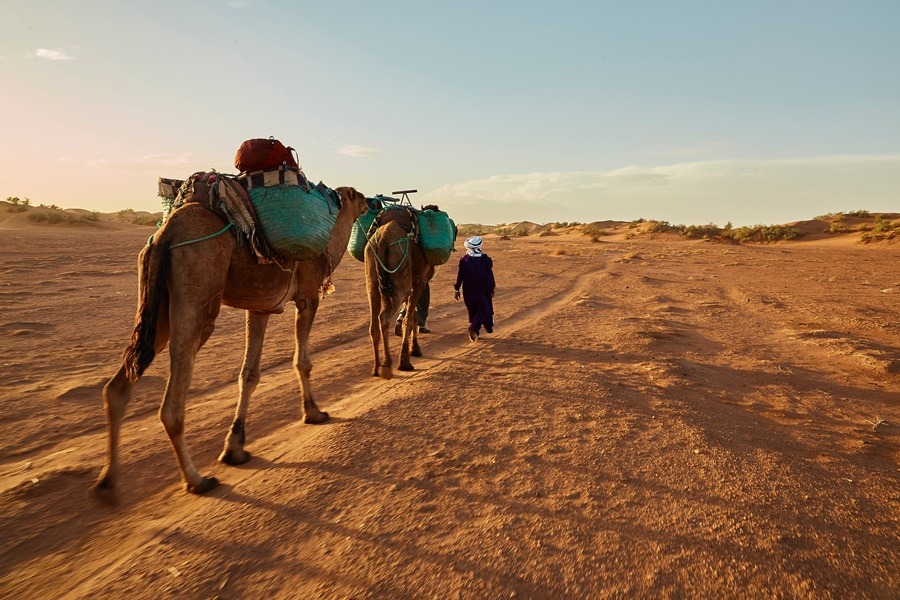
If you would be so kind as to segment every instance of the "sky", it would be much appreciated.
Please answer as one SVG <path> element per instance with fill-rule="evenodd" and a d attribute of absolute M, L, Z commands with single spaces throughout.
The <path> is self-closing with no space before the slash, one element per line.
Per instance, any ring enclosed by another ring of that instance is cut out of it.
<path fill-rule="evenodd" d="M 28 197 L 32 203 L 110 212 L 126 208 L 159 212 L 158 177 L 183 178 L 202 169 L 234 174 L 234 154 L 243 140 L 273 136 L 297 150 L 305 175 L 333 187 L 351 185 L 369 196 L 414 188 L 413 204 L 437 204 L 460 224 L 655 219 L 677 224 L 775 224 L 854 210 L 900 212 L 900 2 L 895 0 L 615 1 L 407 1 L 147 0 L 1 0 L 0 12 L 0 197 Z"/>

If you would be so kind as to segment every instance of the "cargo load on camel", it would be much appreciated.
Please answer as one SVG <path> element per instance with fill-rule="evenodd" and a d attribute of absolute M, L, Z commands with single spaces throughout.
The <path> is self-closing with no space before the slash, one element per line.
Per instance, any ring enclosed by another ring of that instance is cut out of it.
<path fill-rule="evenodd" d="M 235 167 L 241 171 L 238 176 L 202 171 L 185 181 L 159 178 L 159 193 L 164 199 L 164 220 L 171 211 L 188 202 L 201 202 L 242 234 L 260 263 L 271 262 L 279 259 L 310 260 L 322 254 L 332 233 L 341 203 L 341 196 L 321 182 L 314 186 L 310 183 L 294 158 L 293 149 L 272 138 L 246 140 L 235 154 Z"/>
<path fill-rule="evenodd" d="M 347 251 L 357 260 L 363 263 L 365 249 L 378 227 L 394 220 L 407 232 L 407 237 L 421 247 L 427 263 L 433 266 L 439 266 L 447 262 L 451 254 L 455 250 L 454 245 L 457 229 L 449 215 L 434 205 L 423 206 L 421 210 L 412 207 L 407 198 L 405 202 L 394 198 L 378 195 L 373 198 L 367 198 L 369 210 L 354 223 Z"/>

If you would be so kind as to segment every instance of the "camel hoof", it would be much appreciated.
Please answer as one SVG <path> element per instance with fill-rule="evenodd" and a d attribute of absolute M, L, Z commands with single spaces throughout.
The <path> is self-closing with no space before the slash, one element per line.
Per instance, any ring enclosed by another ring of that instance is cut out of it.
<path fill-rule="evenodd" d="M 398 368 L 399 370 L 404 371 L 413 371 L 415 370 L 413 365 L 411 364 L 401 364 Z"/>
<path fill-rule="evenodd" d="M 114 485 L 105 478 L 103 478 L 92 486 L 93 497 L 104 504 L 111 505 L 117 504 L 118 499 Z"/>
<path fill-rule="evenodd" d="M 186 490 L 190 493 L 199 495 L 207 492 L 213 489 L 219 485 L 218 479 L 214 477 L 204 477 L 198 485 L 194 486 L 190 484 L 186 484 Z"/>
<path fill-rule="evenodd" d="M 238 466 L 247 463 L 251 458 L 251 454 L 244 450 L 236 450 L 229 449 L 224 451 L 223 451 L 218 460 L 223 463 L 232 466 Z"/>
<path fill-rule="evenodd" d="M 392 379 L 393 376 L 391 367 L 380 367 L 378 373 L 381 378 L 388 380 Z"/>
<path fill-rule="evenodd" d="M 422 357 L 422 353 L 420 349 L 415 349 L 415 348 L 409 353 L 414 357 Z"/>
<path fill-rule="evenodd" d="M 320 412 L 316 415 L 310 416 L 305 417 L 304 422 L 308 424 L 320 424 L 326 422 L 329 418 L 329 414 L 326 412 Z"/>

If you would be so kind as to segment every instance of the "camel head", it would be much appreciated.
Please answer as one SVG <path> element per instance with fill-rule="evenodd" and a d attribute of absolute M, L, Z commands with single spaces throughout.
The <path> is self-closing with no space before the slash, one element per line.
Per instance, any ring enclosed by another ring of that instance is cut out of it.
<path fill-rule="evenodd" d="M 343 205 L 341 210 L 348 210 L 354 221 L 368 210 L 368 205 L 364 194 L 352 187 L 346 186 L 334 189 L 340 196 Z"/>

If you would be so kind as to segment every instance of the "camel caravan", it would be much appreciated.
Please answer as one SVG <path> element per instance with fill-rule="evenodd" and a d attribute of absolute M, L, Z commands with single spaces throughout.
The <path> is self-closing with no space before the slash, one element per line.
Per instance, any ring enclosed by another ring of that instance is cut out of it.
<path fill-rule="evenodd" d="M 370 331 L 375 349 L 375 374 L 390 378 L 391 364 L 385 328 L 404 302 L 410 307 L 405 319 L 400 369 L 412 370 L 408 355 L 421 356 L 415 331 L 415 303 L 428 280 L 453 251 L 456 229 L 449 217 L 434 206 L 420 211 L 387 197 L 368 198 L 352 187 L 329 188 L 321 183 L 312 186 L 295 159 L 293 149 L 271 138 L 244 141 L 234 158 L 239 175 L 198 171 L 185 180 L 159 179 L 159 192 L 165 207 L 163 222 L 138 257 L 138 303 L 131 342 L 123 353 L 122 365 L 102 390 L 108 431 L 106 462 L 93 489 L 101 498 L 113 502 L 121 473 L 119 446 L 121 426 L 132 390 L 150 363 L 169 343 L 170 371 L 159 415 L 172 444 L 187 492 L 201 494 L 218 486 L 218 479 L 201 475 L 193 463 L 185 441 L 185 404 L 197 353 L 211 335 L 222 305 L 246 310 L 246 348 L 238 381 L 239 399 L 219 460 L 228 465 L 244 464 L 252 457 L 245 449 L 245 424 L 251 395 L 259 383 L 262 347 L 269 315 L 283 313 L 288 302 L 295 304 L 295 347 L 293 367 L 301 389 L 304 423 L 320 424 L 330 417 L 316 405 L 311 389 L 308 338 L 321 299 L 332 291 L 331 276 L 347 252 L 365 263 L 370 309 Z M 384 340 L 384 359 L 379 363 L 379 337 Z"/>

